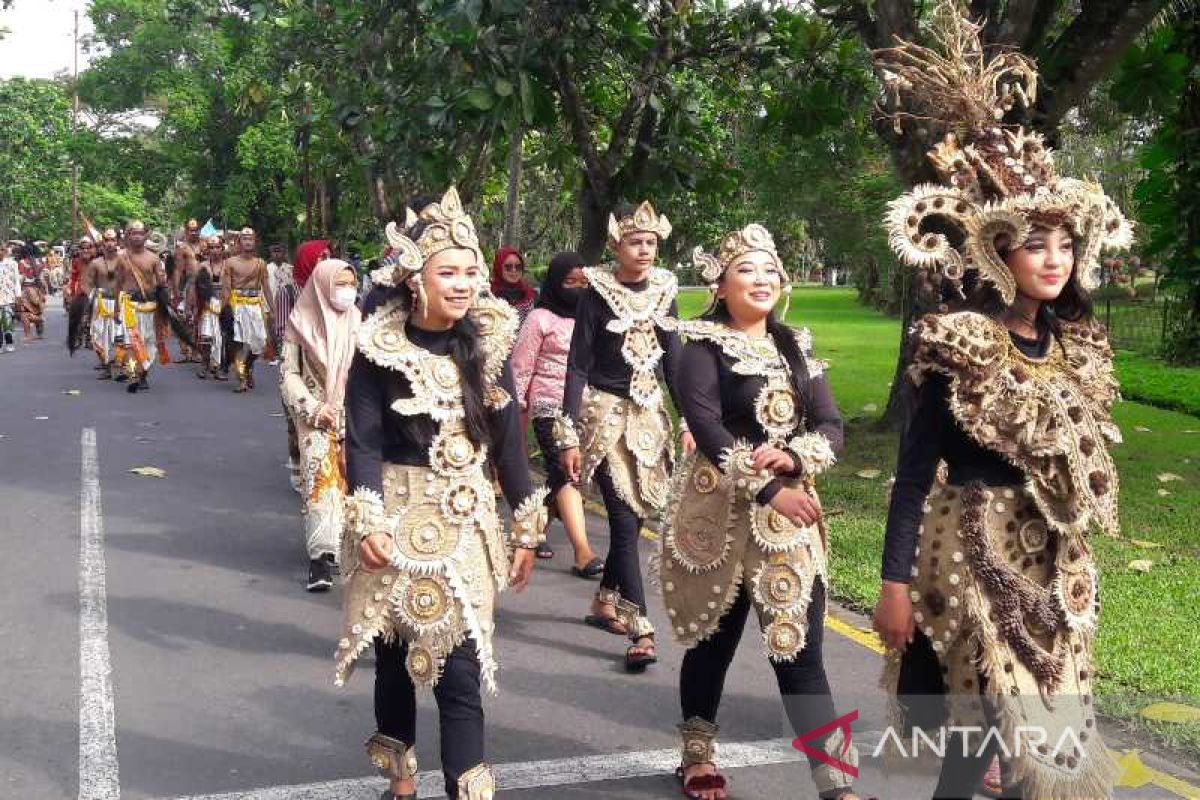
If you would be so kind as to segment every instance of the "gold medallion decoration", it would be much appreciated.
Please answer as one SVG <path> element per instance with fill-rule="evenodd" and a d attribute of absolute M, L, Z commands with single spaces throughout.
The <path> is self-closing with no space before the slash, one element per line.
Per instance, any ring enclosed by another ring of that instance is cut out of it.
<path fill-rule="evenodd" d="M 405 559 L 415 562 L 437 563 L 452 556 L 460 543 L 460 533 L 457 526 L 446 521 L 429 506 L 420 506 L 403 515 L 400 520 L 399 529 L 395 538 L 397 547 Z"/>
<path fill-rule="evenodd" d="M 716 469 L 707 464 L 697 465 L 692 476 L 693 485 L 698 493 L 705 494 L 710 494 L 718 488 L 721 479 L 720 474 Z"/>
<path fill-rule="evenodd" d="M 804 579 L 795 566 L 788 563 L 764 564 L 754 577 L 753 584 L 756 599 L 765 607 L 779 613 L 789 613 L 796 612 L 804 599 Z"/>
<path fill-rule="evenodd" d="M 481 448 L 477 448 L 460 426 L 445 426 L 434 438 L 430 450 L 432 467 L 440 474 L 462 474 L 475 469 L 482 465 L 485 453 Z"/>
<path fill-rule="evenodd" d="M 774 620 L 764 629 L 763 634 L 769 658 L 778 661 L 791 661 L 802 650 L 805 642 L 806 634 L 804 627 L 791 619 L 783 618 Z"/>
<path fill-rule="evenodd" d="M 424 646 L 416 643 L 410 643 L 408 654 L 405 661 L 406 670 L 416 684 L 426 686 L 431 685 L 436 681 L 438 669 L 438 662 L 434 653 Z"/>
<path fill-rule="evenodd" d="M 797 525 L 770 506 L 755 505 L 751 510 L 751 530 L 754 541 L 766 552 L 771 553 L 782 552 L 810 542 L 809 530 Z"/>
<path fill-rule="evenodd" d="M 471 521 L 481 509 L 482 501 L 480 490 L 473 482 L 456 482 L 446 491 L 441 500 L 441 510 L 449 520 L 460 524 Z"/>
<path fill-rule="evenodd" d="M 1027 553 L 1033 554 L 1045 551 L 1049 536 L 1048 529 L 1044 521 L 1040 519 L 1033 519 L 1026 522 L 1021 526 L 1018 536 L 1022 549 Z"/>
<path fill-rule="evenodd" d="M 1054 594 L 1058 604 L 1063 611 L 1068 627 L 1074 630 L 1089 630 L 1095 626 L 1097 610 L 1097 581 L 1094 566 L 1090 566 L 1071 572 L 1063 572 L 1054 580 L 1051 590 Z"/>
<path fill-rule="evenodd" d="M 397 617 L 401 624 L 409 626 L 418 636 L 445 628 L 450 624 L 454 603 L 452 590 L 443 577 L 436 575 L 409 576 L 404 586 L 400 589 L 396 602 Z"/>
<path fill-rule="evenodd" d="M 666 543 L 673 559 L 690 572 L 697 573 L 710 571 L 719 567 L 725 560 L 729 551 L 730 540 L 723 525 L 715 518 L 697 515 L 681 519 L 667 537 Z"/>

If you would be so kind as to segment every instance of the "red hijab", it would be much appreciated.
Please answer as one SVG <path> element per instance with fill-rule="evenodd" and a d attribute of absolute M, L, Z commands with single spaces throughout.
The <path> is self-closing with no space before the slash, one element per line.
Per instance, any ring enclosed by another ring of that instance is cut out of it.
<path fill-rule="evenodd" d="M 521 262 L 524 270 L 525 263 L 520 251 L 513 247 L 505 246 L 498 249 L 493 260 L 491 290 L 494 295 L 503 299 L 512 305 L 516 306 L 527 305 L 535 299 L 535 289 L 523 278 L 516 282 L 510 282 L 505 277 L 502 265 L 510 256 L 516 256 Z"/>
<path fill-rule="evenodd" d="M 293 268 L 293 279 L 298 289 L 303 289 L 322 255 L 329 247 L 329 240 L 311 240 L 301 243 L 296 251 Z"/>

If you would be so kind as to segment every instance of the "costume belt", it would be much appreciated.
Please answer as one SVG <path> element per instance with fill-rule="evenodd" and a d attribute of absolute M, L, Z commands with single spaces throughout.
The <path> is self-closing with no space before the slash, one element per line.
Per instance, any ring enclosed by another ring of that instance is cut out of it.
<path fill-rule="evenodd" d="M 234 308 L 244 305 L 256 305 L 265 308 L 265 301 L 259 290 L 247 290 L 235 289 L 231 292 L 230 305 Z"/>
<path fill-rule="evenodd" d="M 126 292 L 121 292 L 119 296 L 119 302 L 121 309 L 121 316 L 123 324 L 130 327 L 135 327 L 137 324 L 136 314 L 143 314 L 152 313 L 157 310 L 157 302 L 153 301 L 145 302 L 136 301 L 130 293 Z"/>

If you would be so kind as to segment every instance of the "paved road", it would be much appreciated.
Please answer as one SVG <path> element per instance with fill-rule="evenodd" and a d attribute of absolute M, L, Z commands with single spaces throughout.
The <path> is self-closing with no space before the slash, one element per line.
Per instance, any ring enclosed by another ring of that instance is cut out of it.
<path fill-rule="evenodd" d="M 370 660 L 343 690 L 331 686 L 331 655 L 338 628 L 338 595 L 310 595 L 301 590 L 306 568 L 296 496 L 287 484 L 284 428 L 272 370 L 263 367 L 258 391 L 235 397 L 227 384 L 199 383 L 184 365 L 155 369 L 150 392 L 129 397 L 119 385 L 96 382 L 87 353 L 69 360 L 60 344 L 64 321 L 57 311 L 50 319 L 50 338 L 0 357 L 0 642 L 0 797 L 24 800 L 71 797 L 105 800 L 117 798 L 371 798 L 383 784 L 367 770 L 360 744 L 372 728 Z M 666 768 L 674 759 L 679 648 L 665 643 L 662 663 L 641 677 L 627 676 L 620 667 L 621 641 L 578 624 L 594 586 L 569 575 L 568 547 L 556 531 L 559 558 L 538 568 L 531 592 L 505 595 L 498 617 L 499 695 L 487 700 L 489 757 L 500 769 L 507 798 L 652 798 L 678 795 Z M 721 717 L 724 762 L 750 765 L 729 770 L 736 798 L 813 797 L 808 771 L 788 745 L 779 700 L 756 633 L 749 633 L 730 674 Z M 831 629 L 826 646 L 828 671 L 842 710 L 860 709 L 855 738 L 867 751 L 884 724 L 882 700 L 874 690 L 880 662 L 875 651 Z M 907 798 L 928 795 L 928 781 L 916 776 L 883 776 L 876 765 L 866 765 L 859 784 L 864 797 Z M 420 716 L 422 770 L 437 770 L 434 704 L 425 696 Z M 1148 783 L 1119 797 L 1168 798 L 1180 795 Z M 167 478 L 140 477 L 128 471 L 137 466 L 160 466 Z M 605 548 L 603 520 L 591 520 L 597 548 Z M 430 775 L 421 796 L 440 796 L 440 784 Z M 661 607 L 652 601 L 652 618 L 663 629 Z M 844 629 L 862 622 L 838 611 Z"/>

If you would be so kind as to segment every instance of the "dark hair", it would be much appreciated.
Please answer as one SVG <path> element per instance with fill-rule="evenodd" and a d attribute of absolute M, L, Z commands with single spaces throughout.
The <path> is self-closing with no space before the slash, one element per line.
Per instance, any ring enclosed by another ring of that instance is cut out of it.
<path fill-rule="evenodd" d="M 478 326 L 468 314 L 456 321 L 450 330 L 450 356 L 460 373 L 464 414 L 464 424 L 468 437 L 477 445 L 490 443 L 490 433 L 485 402 L 484 373 L 484 355 L 481 345 Z M 424 415 L 413 417 L 404 417 L 402 422 L 412 438 L 422 441 L 433 438 L 435 431 L 432 419 Z M 405 310 L 411 314 L 415 305 L 413 293 L 405 282 L 390 291 L 388 299 L 398 299 Z"/>
<path fill-rule="evenodd" d="M 1091 298 L 1079 281 L 1079 264 L 1075 260 L 1070 277 L 1059 296 L 1050 302 L 1043 302 L 1039 308 L 1037 323 L 1045 326 L 1056 336 L 1060 335 L 1062 322 L 1077 322 L 1091 319 L 1093 311 Z M 965 273 L 962 285 L 965 298 L 965 307 L 998 319 L 1008 310 L 995 288 L 980 278 L 978 272 L 972 270 Z M 996 242 L 997 253 L 1005 260 L 1015 248 L 1008 242 L 1002 239 Z"/>
<path fill-rule="evenodd" d="M 810 405 L 810 396 L 808 391 L 809 373 L 805 356 L 801 351 L 793 329 L 779 320 L 773 310 L 768 316 L 766 321 L 767 331 L 774 341 L 777 349 L 782 356 L 789 369 L 791 386 L 799 399 L 801 409 L 807 409 Z M 701 317 L 705 320 L 728 324 L 732 318 L 724 300 L 717 299 L 711 310 Z"/>
<path fill-rule="evenodd" d="M 618 221 L 625 218 L 633 216 L 636 210 L 634 205 L 626 201 L 619 201 L 614 206 L 611 213 Z"/>

